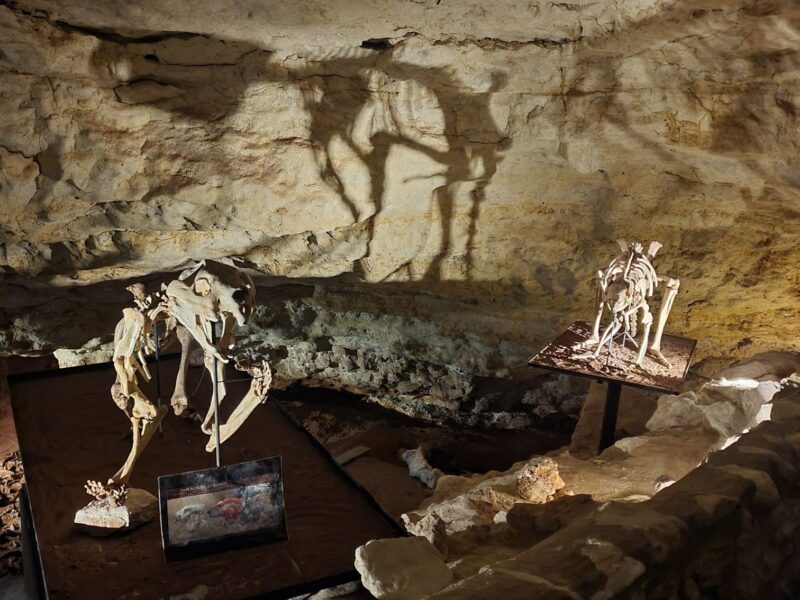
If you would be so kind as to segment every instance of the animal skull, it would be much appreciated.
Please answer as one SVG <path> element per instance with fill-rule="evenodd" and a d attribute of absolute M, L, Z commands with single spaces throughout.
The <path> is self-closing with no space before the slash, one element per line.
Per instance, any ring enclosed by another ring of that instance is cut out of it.
<path fill-rule="evenodd" d="M 164 289 L 168 302 L 169 310 L 179 323 L 188 329 L 206 353 L 216 357 L 223 362 L 228 362 L 228 355 L 233 346 L 233 335 L 234 325 L 243 326 L 252 314 L 255 302 L 255 287 L 250 277 L 234 267 L 217 262 L 203 261 L 193 267 L 182 272 L 177 280 L 172 281 Z M 212 329 L 216 322 L 222 322 L 223 328 L 219 341 L 215 340 Z"/>

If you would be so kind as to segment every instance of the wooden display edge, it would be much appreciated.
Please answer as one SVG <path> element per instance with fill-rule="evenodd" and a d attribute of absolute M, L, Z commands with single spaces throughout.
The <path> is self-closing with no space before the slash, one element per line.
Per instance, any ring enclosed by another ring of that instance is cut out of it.
<path fill-rule="evenodd" d="M 629 380 L 624 378 L 610 377 L 599 372 L 593 373 L 537 362 L 537 358 L 541 356 L 554 342 L 566 334 L 570 328 L 580 323 L 589 323 L 582 320 L 578 320 L 569 325 L 566 329 L 557 335 L 528 361 L 528 366 L 589 379 L 602 383 L 617 383 L 627 386 L 664 394 L 676 395 L 681 393 L 680 387 L 670 388 L 655 385 L 649 385 Z M 681 384 L 685 381 L 688 374 L 698 341 L 694 339 L 666 334 L 662 337 L 688 342 L 687 346 L 689 350 L 684 370 L 680 377 Z"/>
<path fill-rule="evenodd" d="M 332 454 L 308 431 L 283 403 L 276 399 L 271 399 L 290 423 L 310 440 L 312 445 L 334 467 L 334 471 L 360 494 L 391 526 L 395 537 L 406 537 L 410 536 L 403 526 L 389 514 L 364 486 L 350 475 L 342 465 L 336 461 Z M 360 575 L 356 569 L 257 595 L 243 597 L 242 600 L 286 600 L 305 594 L 312 594 L 325 589 L 360 580 Z M 25 496 L 25 507 L 28 511 L 30 535 L 26 536 L 30 548 L 34 572 L 33 577 L 40 600 L 47 600 L 49 596 L 32 510 L 26 491 Z M 9 384 L 76 374 L 114 369 L 111 361 L 58 369 L 53 369 L 12 374 L 7 375 Z M 162 354 L 160 360 L 175 359 L 180 357 L 179 353 Z M 24 473 L 26 460 L 24 451 L 20 450 Z M 12 412 L 16 422 L 16 413 L 12 396 Z M 149 356 L 147 362 L 153 364 L 156 360 Z"/>

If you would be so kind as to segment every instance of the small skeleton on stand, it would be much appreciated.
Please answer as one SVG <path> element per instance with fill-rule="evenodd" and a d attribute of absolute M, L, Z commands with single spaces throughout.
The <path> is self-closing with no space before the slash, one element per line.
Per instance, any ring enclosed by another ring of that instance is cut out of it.
<path fill-rule="evenodd" d="M 139 377 L 146 381 L 152 379 L 144 356 L 173 343 L 177 337 L 182 349 L 179 370 L 171 404 L 176 415 L 193 416 L 185 391 L 190 347 L 193 339 L 203 348 L 205 367 L 219 385 L 219 403 L 225 397 L 224 365 L 233 359 L 235 325 L 243 326 L 253 313 L 256 289 L 249 276 L 233 266 L 211 261 L 202 261 L 181 274 L 158 292 L 147 295 L 142 284 L 136 284 L 128 288 L 134 296 L 135 308 L 125 308 L 115 331 L 113 363 L 117 378 L 110 391 L 116 404 L 130 418 L 133 437 L 132 449 L 122 467 L 104 484 L 94 481 L 87 482 L 86 489 L 89 494 L 112 508 L 125 503 L 127 486 L 135 463 L 150 441 L 167 411 L 167 406 L 156 407 L 139 388 Z M 270 366 L 265 360 L 255 364 L 242 360 L 234 360 L 234 367 L 252 376 L 250 388 L 226 422 L 220 426 L 220 444 L 231 437 L 258 405 L 265 400 L 272 378 Z M 212 402 L 200 429 L 210 437 L 205 450 L 214 451 L 217 445 L 214 433 L 214 407 Z M 164 337 L 154 342 L 153 327 L 163 323 Z M 216 341 L 213 329 L 215 324 L 222 322 L 222 333 Z"/>
<path fill-rule="evenodd" d="M 665 324 L 680 286 L 678 279 L 658 275 L 651 262 L 662 245 L 658 242 L 653 241 L 645 254 L 641 243 L 617 240 L 622 252 L 613 259 L 607 269 L 598 271 L 596 304 L 597 310 L 591 337 L 580 345 L 583 349 L 595 347 L 593 352 L 581 356 L 597 358 L 605 345 L 610 356 L 614 356 L 613 347 L 615 340 L 621 337 L 623 347 L 628 341 L 639 350 L 635 365 L 642 366 L 646 354 L 650 354 L 660 363 L 668 368 L 670 364 L 661 352 L 661 340 Z M 657 286 L 663 282 L 666 287 L 654 337 L 650 343 L 650 336 L 653 318 L 647 299 L 652 297 Z M 606 308 L 611 312 L 611 321 L 600 335 L 600 330 L 603 313 Z M 644 329 L 640 341 L 636 341 L 639 319 Z"/>

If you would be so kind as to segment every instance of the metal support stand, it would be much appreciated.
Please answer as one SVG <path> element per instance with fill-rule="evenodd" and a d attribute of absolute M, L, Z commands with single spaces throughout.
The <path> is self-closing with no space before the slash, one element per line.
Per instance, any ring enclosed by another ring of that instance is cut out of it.
<path fill-rule="evenodd" d="M 215 451 L 216 465 L 218 468 L 221 466 L 220 435 L 219 395 L 218 366 L 218 360 L 216 356 L 212 356 L 212 363 L 213 366 L 212 371 L 213 401 L 214 411 L 214 432 L 216 443 Z M 211 341 L 212 345 L 216 346 L 216 323 L 211 323 Z"/>
<path fill-rule="evenodd" d="M 602 421 L 601 432 L 598 454 L 601 453 L 615 442 L 615 435 L 622 384 L 615 381 L 608 381 L 607 386 L 606 398 Z"/>

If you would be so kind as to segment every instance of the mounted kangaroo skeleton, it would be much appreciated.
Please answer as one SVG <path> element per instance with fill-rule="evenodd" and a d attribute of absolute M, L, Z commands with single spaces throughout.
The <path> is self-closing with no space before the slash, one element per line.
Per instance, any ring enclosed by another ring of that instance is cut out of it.
<path fill-rule="evenodd" d="M 177 338 L 182 348 L 179 370 L 171 404 L 176 415 L 185 414 L 189 406 L 185 390 L 189 350 L 193 339 L 203 348 L 205 366 L 214 379 L 214 358 L 218 359 L 219 402 L 225 397 L 224 365 L 233 359 L 234 325 L 244 325 L 253 313 L 256 289 L 250 277 L 233 266 L 211 261 L 201 261 L 181 274 L 158 292 L 146 296 L 142 283 L 128 287 L 134 297 L 136 308 L 125 308 L 115 331 L 113 363 L 117 378 L 110 391 L 117 406 L 130 418 L 133 436 L 132 448 L 124 464 L 104 485 L 93 480 L 86 483 L 87 492 L 99 500 L 123 496 L 136 461 L 148 444 L 167 411 L 167 406 L 156 407 L 139 388 L 139 376 L 148 382 L 151 378 L 144 356 L 155 351 L 155 344 L 165 348 Z M 234 361 L 234 367 L 253 376 L 250 389 L 225 423 L 220 426 L 220 444 L 232 436 L 259 404 L 265 400 L 272 378 L 269 363 L 251 364 L 244 361 Z M 215 450 L 213 402 L 200 428 L 211 437 L 205 449 L 210 452 Z M 155 323 L 164 323 L 165 336 L 161 341 L 153 341 L 152 330 Z M 214 341 L 212 328 L 219 321 L 224 326 L 218 341 Z"/>
<path fill-rule="evenodd" d="M 659 362 L 669 368 L 669 363 L 661 351 L 661 340 L 665 324 L 680 286 L 678 279 L 658 275 L 651 262 L 662 245 L 653 240 L 645 254 L 641 243 L 618 240 L 621 252 L 614 258 L 606 269 L 597 272 L 596 316 L 591 337 L 581 345 L 586 348 L 597 346 L 593 352 L 584 356 L 597 357 L 604 346 L 608 345 L 609 353 L 613 355 L 613 341 L 621 335 L 623 345 L 627 340 L 640 350 L 635 364 L 641 366 L 648 352 Z M 652 297 L 657 286 L 663 282 L 666 288 L 664 293 L 655 334 L 650 343 L 650 335 L 653 319 L 647 299 Z M 611 312 L 611 321 L 600 335 L 601 320 L 606 307 Z M 639 343 L 635 339 L 640 319 L 644 329 Z"/>

